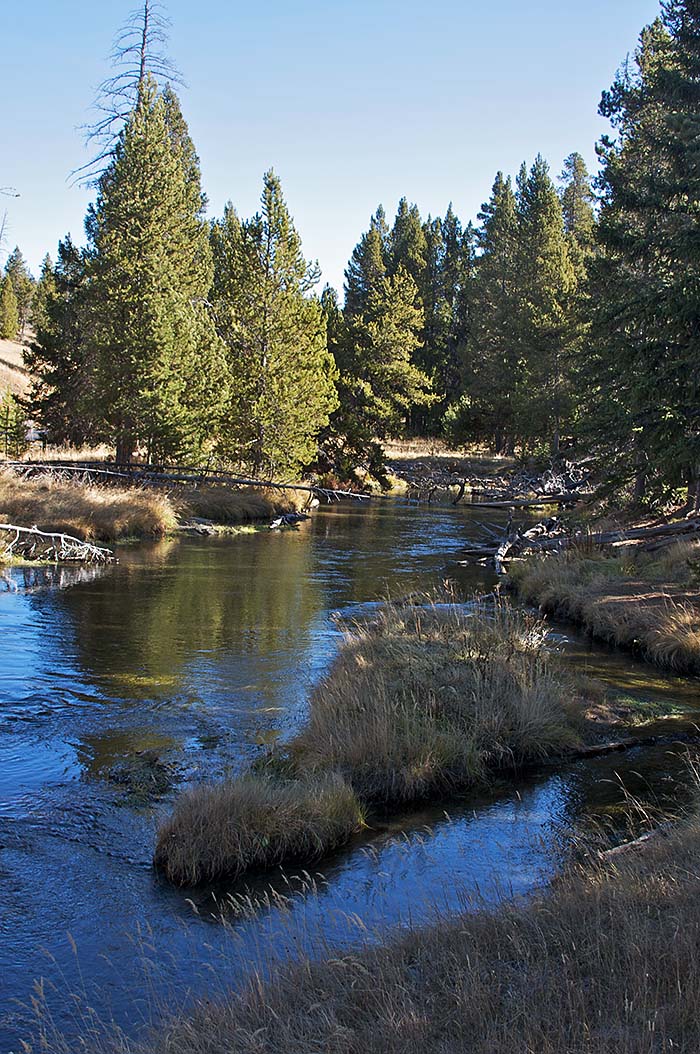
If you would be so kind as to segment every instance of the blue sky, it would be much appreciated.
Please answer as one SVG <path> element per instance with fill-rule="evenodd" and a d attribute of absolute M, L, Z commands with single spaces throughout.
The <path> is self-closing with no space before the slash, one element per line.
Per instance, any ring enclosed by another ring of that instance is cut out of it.
<path fill-rule="evenodd" d="M 597 115 L 598 100 L 627 53 L 634 49 L 640 29 L 658 14 L 658 0 L 530 0 L 422 0 L 307 0 L 228 3 L 224 0 L 172 0 L 166 5 L 172 22 L 170 53 L 188 82 L 180 97 L 200 158 L 212 216 L 219 214 L 229 199 L 243 216 L 256 211 L 264 170 L 276 168 L 308 257 L 319 259 L 325 280 L 340 289 L 348 256 L 380 201 L 391 217 L 402 194 L 417 203 L 422 213 L 443 214 L 450 200 L 463 221 L 474 218 L 499 168 L 512 172 L 541 151 L 557 175 L 566 154 L 578 149 L 595 170 L 594 143 L 607 126 Z M 7 250 L 19 244 L 34 271 L 67 231 L 82 242 L 84 213 L 92 192 L 68 185 L 68 173 L 87 159 L 79 126 L 88 121 L 95 87 L 108 72 L 107 57 L 115 32 L 135 5 L 135 0 L 31 0 L 3 20 L 3 103 L 0 109 L 0 185 L 16 186 L 22 197 L 0 201 L 8 210 Z"/>

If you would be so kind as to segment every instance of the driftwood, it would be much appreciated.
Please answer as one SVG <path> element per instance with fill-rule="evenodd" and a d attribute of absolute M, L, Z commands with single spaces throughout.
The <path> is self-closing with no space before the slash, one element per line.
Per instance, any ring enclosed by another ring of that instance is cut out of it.
<path fill-rule="evenodd" d="M 700 516 L 665 524 L 594 533 L 579 531 L 567 532 L 555 516 L 535 525 L 527 530 L 513 530 L 510 522 L 498 539 L 492 530 L 488 530 L 489 542 L 472 542 L 463 550 L 469 561 L 475 560 L 493 560 L 498 573 L 505 573 L 507 560 L 538 552 L 557 552 L 582 544 L 603 546 L 650 539 L 656 542 L 660 539 L 666 542 L 700 533 Z"/>
<path fill-rule="evenodd" d="M 551 505 L 569 505 L 574 504 L 582 500 L 584 495 L 568 492 L 570 493 L 555 493 L 535 498 L 515 498 L 506 500 L 488 501 L 473 501 L 468 503 L 467 508 L 473 508 L 497 509 L 504 508 L 532 508 L 545 507 Z"/>
<path fill-rule="evenodd" d="M 44 532 L 35 527 L 27 528 L 11 524 L 0 523 L 0 551 L 3 555 L 11 557 L 20 557 L 27 560 L 40 560 L 57 562 L 104 563 L 117 562 L 113 551 L 105 547 L 101 547 L 63 533 Z"/>
<path fill-rule="evenodd" d="M 645 847 L 650 842 L 658 840 L 659 838 L 668 836 L 672 832 L 676 825 L 671 821 L 667 821 L 655 829 L 646 833 L 631 841 L 623 843 L 610 849 L 599 852 L 600 860 L 609 860 Z"/>

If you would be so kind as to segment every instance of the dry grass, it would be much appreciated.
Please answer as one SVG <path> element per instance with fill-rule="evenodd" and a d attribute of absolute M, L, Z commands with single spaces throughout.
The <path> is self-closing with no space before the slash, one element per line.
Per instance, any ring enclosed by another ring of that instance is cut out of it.
<path fill-rule="evenodd" d="M 365 801 L 399 802 L 447 793 L 482 780 L 490 771 L 557 753 L 574 741 L 575 689 L 545 649 L 541 623 L 503 604 L 466 606 L 450 601 L 419 606 L 384 605 L 373 623 L 352 627 L 330 672 L 312 694 L 307 728 L 290 744 L 290 755 L 298 771 L 339 771 Z"/>
<path fill-rule="evenodd" d="M 523 601 L 538 604 L 542 610 L 579 623 L 594 637 L 619 646 L 633 648 L 645 658 L 663 667 L 679 671 L 696 672 L 700 670 L 700 594 L 692 582 L 692 564 L 700 554 L 697 542 L 682 542 L 669 547 L 656 556 L 623 551 L 613 556 L 572 551 L 542 559 L 536 558 L 511 566 L 510 579 Z"/>
<path fill-rule="evenodd" d="M 311 697 L 308 725 L 282 752 L 275 751 L 256 771 L 234 781 L 185 793 L 159 832 L 154 861 L 172 881 L 183 884 L 320 853 L 348 839 L 358 825 L 361 805 L 397 803 L 443 795 L 486 779 L 487 773 L 557 753 L 576 742 L 583 706 L 571 681 L 551 664 L 539 622 L 504 605 L 466 607 L 450 601 L 419 606 L 384 605 L 373 623 L 350 629 L 340 655 Z"/>
<path fill-rule="evenodd" d="M 226 875 L 234 877 L 248 869 L 270 867 L 290 858 L 309 861 L 320 857 L 348 839 L 363 826 L 362 810 L 351 788 L 340 778 L 332 775 L 309 781 L 282 781 L 263 776 L 249 775 L 234 782 L 196 787 L 180 795 L 174 814 L 160 827 L 154 862 L 170 881 L 180 885 L 192 885 Z"/>
<path fill-rule="evenodd" d="M 271 984 L 253 980 L 245 991 L 220 1004 L 203 1002 L 194 1014 L 173 1023 L 143 1048 L 151 1054 L 287 1054 L 299 1051 L 340 1054 L 480 1054 L 602 1054 L 694 1054 L 700 1047 L 700 828 L 695 823 L 636 858 L 568 873 L 545 895 L 527 905 L 508 904 L 491 913 L 469 914 L 413 933 L 384 947 L 282 969 Z"/>
<path fill-rule="evenodd" d="M 204 486 L 196 488 L 188 488 L 171 492 L 171 498 L 181 518 L 196 517 L 209 519 L 218 524 L 229 525 L 245 524 L 270 519 L 282 513 L 301 510 L 310 495 L 304 491 L 243 488 L 235 490 L 221 486 Z"/>
<path fill-rule="evenodd" d="M 151 1034 L 134 1041 L 107 1026 L 101 1031 L 90 1017 L 80 1041 L 63 1040 L 48 1024 L 33 1051 L 72 1054 L 81 1049 L 96 1054 L 391 1054 L 696 1054 L 700 1046 L 700 824 L 693 820 L 634 854 L 569 868 L 546 892 L 528 902 L 506 902 L 494 909 L 475 912 L 473 903 L 467 913 L 341 954 L 330 952 L 278 967 L 267 981 L 255 973 L 244 988 L 227 996 L 203 999 L 186 1012 L 169 1015 Z"/>
<path fill-rule="evenodd" d="M 127 537 L 161 537 L 176 528 L 179 520 L 194 516 L 209 519 L 218 524 L 242 524 L 268 520 L 277 515 L 300 507 L 307 496 L 302 492 L 282 492 L 214 487 L 165 490 L 146 488 L 107 486 L 55 481 L 48 477 L 21 481 L 13 472 L 0 470 L 0 521 L 15 523 L 21 526 L 37 526 L 43 530 L 69 533 L 88 540 L 113 541 Z"/>
<path fill-rule="evenodd" d="M 176 515 L 167 496 L 157 492 L 143 489 L 91 486 L 53 481 L 49 479 L 20 481 L 12 472 L 0 473 L 0 520 L 24 526 L 36 526 L 43 530 L 68 533 L 89 540 L 111 541 L 130 536 L 139 537 L 160 537 L 176 526 Z"/>

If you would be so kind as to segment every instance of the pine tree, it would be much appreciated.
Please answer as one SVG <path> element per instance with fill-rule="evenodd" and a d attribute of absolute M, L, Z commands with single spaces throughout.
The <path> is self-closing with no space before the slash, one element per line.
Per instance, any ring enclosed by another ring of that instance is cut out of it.
<path fill-rule="evenodd" d="M 110 164 L 99 179 L 97 204 L 90 210 L 86 224 L 90 245 L 90 292 L 88 318 L 91 351 L 95 361 L 95 395 L 107 436 L 116 444 L 118 460 L 128 460 L 139 445 L 151 458 L 198 457 L 217 430 L 226 393 L 224 351 L 208 312 L 207 300 L 213 274 L 207 227 L 202 217 L 202 197 L 194 173 L 192 153 L 182 127 L 169 128 L 168 115 L 174 108 L 158 92 L 151 78 L 143 82 L 136 106 L 121 135 Z"/>
<path fill-rule="evenodd" d="M 222 220 L 212 226 L 215 272 L 213 295 L 218 328 L 228 348 L 231 394 L 225 411 L 225 429 L 219 442 L 227 457 L 249 467 L 254 475 L 294 476 L 316 456 L 319 436 L 337 405 L 335 365 L 327 347 L 326 327 L 321 304 L 311 293 L 319 277 L 318 266 L 305 261 L 300 240 L 283 197 L 278 177 L 271 171 L 264 176 L 261 213 L 242 223 L 229 204 Z"/>
<path fill-rule="evenodd" d="M 583 249 L 591 248 L 594 241 L 595 218 L 594 207 L 594 195 L 589 174 L 583 157 L 575 151 L 566 158 L 560 179 L 563 185 L 560 196 L 561 200 L 565 231 Z"/>
<path fill-rule="evenodd" d="M 571 414 L 571 394 L 569 381 L 573 354 L 578 335 L 575 314 L 576 274 L 569 250 L 560 200 L 548 173 L 548 166 L 542 157 L 538 156 L 525 180 L 519 179 L 518 210 L 520 223 L 518 265 L 518 288 L 519 304 L 516 339 L 524 369 L 527 399 L 521 406 L 519 430 L 525 441 L 549 438 L 553 457 L 558 455 L 562 429 Z"/>
<path fill-rule="evenodd" d="M 662 17 L 642 32 L 633 66 L 625 66 L 601 102 L 601 113 L 611 120 L 616 137 L 604 137 L 598 149 L 603 161 L 599 238 L 602 250 L 594 268 L 595 308 L 592 335 L 592 383 L 600 396 L 594 437 L 603 451 L 613 450 L 620 476 L 635 477 L 635 496 L 657 496 L 669 488 L 687 485 L 696 508 L 700 503 L 700 418 L 697 410 L 700 393 L 700 259 L 695 232 L 700 206 L 700 162 L 696 148 L 700 132 L 700 4 L 693 0 L 664 3 Z"/>
<path fill-rule="evenodd" d="M 11 279 L 6 276 L 0 284 L 0 339 L 15 340 L 18 336 L 20 321 L 17 300 Z"/>
<path fill-rule="evenodd" d="M 88 441 L 102 438 L 96 420 L 96 407 L 94 370 L 87 345 L 88 262 L 85 252 L 74 245 L 68 235 L 59 245 L 57 262 L 54 268 L 49 257 L 45 258 L 33 301 L 33 313 L 36 337 L 24 354 L 24 359 L 32 377 L 30 391 L 26 403 L 30 416 L 40 424 L 53 443 L 80 446 Z"/>
<path fill-rule="evenodd" d="M 5 270 L 5 276 L 12 284 L 17 304 L 19 339 L 23 339 L 26 326 L 30 319 L 34 284 L 31 274 L 19 248 L 15 248 L 6 261 Z"/>
<path fill-rule="evenodd" d="M 349 318 L 360 317 L 366 312 L 370 296 L 379 286 L 382 280 L 387 274 L 389 254 L 389 233 L 383 208 L 380 206 L 370 222 L 369 230 L 363 235 L 354 250 L 345 273 L 345 313 Z"/>
<path fill-rule="evenodd" d="M 516 333 L 516 322 L 519 309 L 519 229 L 515 198 L 510 177 L 505 178 L 500 171 L 496 176 L 489 201 L 483 205 L 479 214 L 480 226 L 476 232 L 477 252 L 472 297 L 472 321 L 463 381 L 464 393 L 445 415 L 446 434 L 454 442 L 479 439 L 493 441 L 497 453 L 513 452 L 520 425 L 520 398 L 523 388 L 523 374 Z"/>

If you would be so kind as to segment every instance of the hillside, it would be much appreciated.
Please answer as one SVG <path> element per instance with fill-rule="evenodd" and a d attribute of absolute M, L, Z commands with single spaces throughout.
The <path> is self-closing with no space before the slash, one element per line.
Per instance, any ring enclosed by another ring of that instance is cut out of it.
<path fill-rule="evenodd" d="M 0 393 L 8 389 L 15 394 L 25 394 L 29 387 L 29 372 L 25 369 L 23 361 L 23 344 L 14 341 L 0 340 Z"/>

